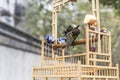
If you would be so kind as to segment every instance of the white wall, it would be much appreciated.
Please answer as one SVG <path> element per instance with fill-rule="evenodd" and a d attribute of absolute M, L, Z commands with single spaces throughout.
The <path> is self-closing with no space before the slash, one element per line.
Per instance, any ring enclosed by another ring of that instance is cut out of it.
<path fill-rule="evenodd" d="M 9 48 L 4 46 L 0 46 L 0 80 L 32 80 L 32 69 L 33 65 L 38 66 L 40 65 L 40 55 L 35 54 L 22 51 L 13 49 L 14 48 Z"/>

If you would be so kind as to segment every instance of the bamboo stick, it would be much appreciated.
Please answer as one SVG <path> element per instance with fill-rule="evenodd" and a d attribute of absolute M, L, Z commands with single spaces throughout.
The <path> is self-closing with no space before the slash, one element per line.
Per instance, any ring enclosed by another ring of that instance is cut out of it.
<path fill-rule="evenodd" d="M 44 39 L 42 39 L 42 43 L 41 56 L 41 67 L 43 67 L 44 61 Z"/>
<path fill-rule="evenodd" d="M 77 40 L 73 42 L 72 46 L 73 46 L 81 44 L 86 44 L 86 40 L 84 39 L 82 40 Z M 66 46 L 66 44 L 53 44 L 53 48 L 65 48 Z M 89 39 L 89 43 L 91 40 L 93 43 L 94 39 L 93 37 L 93 39 Z M 96 43 L 97 42 L 97 38 L 95 38 Z"/>

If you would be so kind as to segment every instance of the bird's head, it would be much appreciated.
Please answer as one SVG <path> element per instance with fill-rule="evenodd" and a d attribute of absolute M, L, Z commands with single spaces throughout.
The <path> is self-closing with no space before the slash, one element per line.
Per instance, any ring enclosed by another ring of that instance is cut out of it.
<path fill-rule="evenodd" d="M 72 28 L 76 28 L 78 26 L 74 24 L 71 25 Z"/>
<path fill-rule="evenodd" d="M 101 32 L 106 33 L 108 32 L 106 28 L 102 28 L 101 31 Z"/>
<path fill-rule="evenodd" d="M 74 28 L 70 25 L 67 27 L 68 28 L 64 30 L 66 31 L 63 31 L 63 34 L 64 36 Z"/>
<path fill-rule="evenodd" d="M 68 32 L 72 30 L 73 28 L 72 24 L 71 26 L 70 24 L 66 30 Z"/>
<path fill-rule="evenodd" d="M 73 29 L 79 29 L 80 31 L 80 25 L 75 25 Z"/>

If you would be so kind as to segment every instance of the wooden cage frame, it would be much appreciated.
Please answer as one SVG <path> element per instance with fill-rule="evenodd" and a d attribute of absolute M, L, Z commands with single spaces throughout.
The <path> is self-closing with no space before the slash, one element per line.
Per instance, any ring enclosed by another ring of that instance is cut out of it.
<path fill-rule="evenodd" d="M 78 40 L 73 43 L 73 45 L 77 45 L 84 44 L 86 45 L 85 50 L 86 48 L 85 53 L 69 55 L 65 55 L 65 49 L 66 44 L 57 44 L 57 41 L 55 44 L 51 45 L 48 44 L 44 39 L 42 40 L 41 57 L 41 63 L 40 67 L 33 67 L 33 80 L 39 80 L 42 78 L 46 78 L 44 79 L 48 80 L 48 78 L 59 78 L 62 80 L 66 78 L 70 79 L 75 78 L 78 80 L 119 80 L 119 68 L 118 64 L 114 65 L 112 64 L 111 47 L 111 35 L 109 31 L 106 33 L 101 32 L 100 29 L 100 23 L 99 4 L 99 0 L 91 0 L 92 2 L 92 14 L 97 17 L 97 29 L 99 30 L 91 30 L 86 24 L 85 30 L 86 34 L 86 38 L 81 40 Z M 53 8 L 52 17 L 52 36 L 55 36 L 57 40 L 57 15 L 65 5 L 66 4 L 69 2 L 77 2 L 77 0 L 53 0 L 53 5 L 52 3 Z M 98 51 L 90 51 L 90 45 L 92 45 L 96 46 L 97 50 Z M 97 37 L 90 37 L 91 33 L 97 35 Z M 101 36 L 102 34 L 103 38 L 101 40 Z M 62 49 L 59 49 L 60 48 Z"/>

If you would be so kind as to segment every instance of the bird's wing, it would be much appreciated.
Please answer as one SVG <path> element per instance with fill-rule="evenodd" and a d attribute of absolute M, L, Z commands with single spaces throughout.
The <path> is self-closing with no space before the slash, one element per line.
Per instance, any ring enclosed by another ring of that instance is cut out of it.
<path fill-rule="evenodd" d="M 77 38 L 80 33 L 80 30 L 78 29 L 76 29 L 72 31 L 74 40 Z"/>
<path fill-rule="evenodd" d="M 75 35 L 80 34 L 80 30 L 78 29 L 74 29 L 76 30 L 72 30 L 73 35 Z"/>
<path fill-rule="evenodd" d="M 67 41 L 67 48 L 72 45 L 72 44 L 74 40 L 72 32 L 70 32 L 66 35 Z"/>

